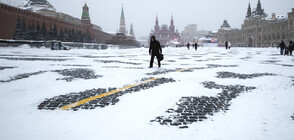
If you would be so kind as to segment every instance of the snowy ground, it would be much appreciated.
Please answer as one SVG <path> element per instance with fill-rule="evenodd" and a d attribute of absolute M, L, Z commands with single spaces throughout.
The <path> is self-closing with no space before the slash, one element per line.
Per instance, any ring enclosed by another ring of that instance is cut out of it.
<path fill-rule="evenodd" d="M 229 51 L 222 48 L 199 48 L 197 52 L 193 49 L 181 48 L 163 48 L 165 58 L 162 62 L 162 68 L 157 68 L 156 63 L 153 68 L 149 68 L 149 57 L 147 48 L 128 49 L 88 50 L 52 51 L 48 49 L 31 49 L 25 47 L 21 48 L 0 48 L 0 139 L 7 140 L 64 140 L 68 139 L 73 140 L 83 139 L 88 140 L 95 140 L 99 139 L 112 140 L 178 140 L 213 139 L 232 140 L 239 139 L 294 140 L 294 56 L 280 56 L 277 48 L 233 48 Z M 162 78 L 107 97 L 65 111 L 58 108 L 74 101 L 80 100 L 145 80 L 152 77 Z"/>

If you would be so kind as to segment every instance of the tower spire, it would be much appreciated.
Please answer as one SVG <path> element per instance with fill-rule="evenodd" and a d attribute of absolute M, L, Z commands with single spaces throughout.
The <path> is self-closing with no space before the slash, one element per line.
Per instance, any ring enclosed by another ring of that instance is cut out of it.
<path fill-rule="evenodd" d="M 85 5 L 83 7 L 82 18 L 81 19 L 83 24 L 90 24 L 91 23 L 90 18 L 89 12 L 89 8 L 86 3 L 86 2 L 85 0 Z"/>
<path fill-rule="evenodd" d="M 249 1 L 248 10 L 247 8 L 247 13 L 246 17 L 247 19 L 251 18 L 252 14 L 251 16 L 251 8 L 250 3 Z"/>
<path fill-rule="evenodd" d="M 156 18 L 155 25 L 159 25 L 157 12 L 156 14 Z"/>
<path fill-rule="evenodd" d="M 123 4 L 122 5 L 121 18 L 122 19 L 126 18 L 124 17 L 124 13 Z"/>
<path fill-rule="evenodd" d="M 173 14 L 171 14 L 171 20 L 170 24 L 173 25 L 174 25 L 173 16 Z"/>
<path fill-rule="evenodd" d="M 173 18 L 173 14 L 171 14 L 171 15 L 170 28 L 169 26 L 170 30 L 170 33 L 173 35 L 175 31 L 174 21 Z"/>
<path fill-rule="evenodd" d="M 262 9 L 260 0 L 258 0 L 258 2 L 256 10 L 257 13 L 255 14 L 260 15 L 264 15 L 264 10 Z"/>
<path fill-rule="evenodd" d="M 121 33 L 125 34 L 126 32 L 125 18 L 124 14 L 123 5 L 122 6 L 121 15 L 120 22 L 120 26 L 119 33 Z"/>
<path fill-rule="evenodd" d="M 132 22 L 131 24 L 130 33 L 129 31 L 130 35 L 135 36 L 134 33 L 133 26 Z"/>

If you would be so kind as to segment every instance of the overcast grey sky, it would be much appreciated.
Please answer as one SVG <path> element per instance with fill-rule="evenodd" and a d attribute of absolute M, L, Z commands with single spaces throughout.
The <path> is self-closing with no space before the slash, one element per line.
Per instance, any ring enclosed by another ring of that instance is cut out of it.
<path fill-rule="evenodd" d="M 156 13 L 158 14 L 159 24 L 170 24 L 171 15 L 173 12 L 174 21 L 180 32 L 183 31 L 184 27 L 189 24 L 198 24 L 198 30 L 217 30 L 225 19 L 227 19 L 230 25 L 235 28 L 240 28 L 245 18 L 249 1 L 250 1 L 252 8 L 256 8 L 257 2 L 259 0 L 86 0 L 90 9 L 90 15 L 92 23 L 101 26 L 105 32 L 106 31 L 116 32 L 119 27 L 119 24 L 122 4 L 124 5 L 124 9 L 127 27 L 128 31 L 131 23 L 133 23 L 135 35 L 138 37 L 143 36 L 148 36 L 155 23 Z M 86 1 L 84 0 L 48 0 L 58 11 L 80 18 L 82 13 L 82 7 Z M 294 0 L 261 0 L 262 8 L 264 8 L 267 14 L 275 13 L 279 15 L 287 15 L 287 13 L 291 11 L 291 8 L 294 8 Z M 18 5 L 26 0 L 0 0 L 3 2 L 11 1 L 12 4 Z"/>

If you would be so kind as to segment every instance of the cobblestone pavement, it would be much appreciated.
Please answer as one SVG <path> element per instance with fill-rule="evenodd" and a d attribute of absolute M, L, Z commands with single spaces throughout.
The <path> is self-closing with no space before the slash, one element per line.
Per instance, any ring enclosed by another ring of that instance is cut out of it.
<path fill-rule="evenodd" d="M 81 56 L 79 57 L 90 58 L 109 58 L 122 57 L 135 57 L 138 55 L 126 55 L 112 56 L 98 56 L 84 55 L 86 56 Z"/>
<path fill-rule="evenodd" d="M 128 67 L 114 66 L 103 66 L 103 68 L 117 68 L 130 69 L 144 69 L 144 67 Z"/>
<path fill-rule="evenodd" d="M 130 62 L 126 62 L 114 60 L 94 60 L 95 62 L 106 63 L 118 63 L 127 64 L 138 65 L 142 65 L 142 63 L 136 63 Z"/>
<path fill-rule="evenodd" d="M 94 109 L 97 107 L 103 108 L 109 105 L 113 105 L 117 103 L 119 101 L 119 97 L 128 93 L 139 92 L 137 91 L 144 90 L 158 86 L 162 84 L 173 82 L 175 82 L 176 81 L 171 78 L 160 78 L 153 81 L 146 83 L 141 84 L 127 89 L 111 95 L 96 99 L 76 107 L 70 108 L 75 111 L 76 111 L 80 109 Z M 62 107 L 66 105 L 71 104 L 84 99 L 102 94 L 108 92 L 118 89 L 116 88 L 109 88 L 107 89 L 99 88 L 97 89 L 93 89 L 79 92 L 71 93 L 64 95 L 57 96 L 49 99 L 45 99 L 39 106 L 38 104 L 38 109 L 53 110 Z M 140 80 L 143 81 L 153 78 L 151 77 L 149 78 L 144 78 Z"/>
<path fill-rule="evenodd" d="M 29 73 L 19 74 L 13 77 L 9 77 L 11 78 L 8 80 L 0 80 L 0 84 L 2 81 L 2 83 L 6 82 L 10 82 L 22 79 L 27 78 L 31 76 L 41 74 L 47 72 L 45 71 L 39 71 L 37 72 Z"/>
<path fill-rule="evenodd" d="M 177 68 L 175 69 L 158 69 L 155 71 L 151 73 L 146 73 L 146 75 L 157 75 L 164 74 L 172 72 L 177 72 L 175 71 L 181 70 L 181 68 Z"/>
<path fill-rule="evenodd" d="M 0 66 L 0 70 L 10 69 L 17 68 L 15 67 L 6 67 Z"/>
<path fill-rule="evenodd" d="M 294 67 L 294 65 L 288 64 L 275 64 L 278 65 L 286 67 Z"/>
<path fill-rule="evenodd" d="M 54 70 L 50 72 L 56 72 L 64 76 L 66 78 L 59 78 L 55 80 L 67 80 L 65 81 L 70 82 L 75 79 L 86 79 L 84 80 L 91 79 L 96 79 L 102 77 L 102 75 L 95 75 L 95 72 L 93 70 L 87 69 L 78 68 L 74 68 L 74 69 Z M 15 76 L 11 77 L 7 80 L 0 80 L 0 83 L 10 82 L 23 79 L 26 78 L 30 78 L 28 77 L 33 76 L 45 73 L 45 72 L 49 72 L 47 71 L 40 71 L 36 72 L 28 73 L 19 74 Z M 10 67 L 13 68 L 15 67 Z"/>
<path fill-rule="evenodd" d="M 220 89 L 224 90 L 220 93 L 218 93 L 216 97 L 209 97 L 205 96 L 199 97 L 182 97 L 177 104 L 175 108 L 171 108 L 166 111 L 167 114 L 165 116 L 161 116 L 157 117 L 153 120 L 150 121 L 153 122 L 157 122 L 161 124 L 162 125 L 177 126 L 180 128 L 188 128 L 188 124 L 189 124 L 207 119 L 210 114 L 211 117 L 215 113 L 222 111 L 226 112 L 226 110 L 229 110 L 230 102 L 233 99 L 240 95 L 240 93 L 250 91 L 256 88 L 254 87 L 248 87 L 240 85 L 219 85 L 214 82 L 208 81 L 210 82 L 203 82 L 204 87 L 210 89 Z"/>
<path fill-rule="evenodd" d="M 72 64 L 50 64 L 50 66 L 60 66 L 73 67 L 89 67 L 92 65 L 86 65 Z"/>
<path fill-rule="evenodd" d="M 177 72 L 175 71 L 184 70 L 181 72 L 192 72 L 193 70 L 197 70 L 208 69 L 222 67 L 238 67 L 238 65 L 223 65 L 211 64 L 207 64 L 207 67 L 194 67 L 185 69 L 181 68 L 171 69 L 159 69 L 151 73 L 146 73 L 146 75 L 157 75 L 164 74 L 172 72 Z"/>
<path fill-rule="evenodd" d="M 62 61 L 71 60 L 69 59 L 64 59 L 58 58 L 60 59 L 46 58 L 27 58 L 13 57 L 0 57 L 0 59 L 12 60 L 16 60 L 16 61 L 20 60 L 27 61 Z"/>
<path fill-rule="evenodd" d="M 231 78 L 246 79 L 251 79 L 256 77 L 269 76 L 276 76 L 276 74 L 266 73 L 261 73 L 245 74 L 241 74 L 230 72 L 217 72 L 217 76 L 215 77 L 220 78 Z"/>
<path fill-rule="evenodd" d="M 283 62 L 280 60 L 267 60 L 265 61 L 260 62 L 263 64 L 275 64 L 279 62 Z"/>
<path fill-rule="evenodd" d="M 52 72 L 56 72 L 66 77 L 64 78 L 60 78 L 56 80 L 67 80 L 65 81 L 70 82 L 75 79 L 86 79 L 84 80 L 91 79 L 96 79 L 102 77 L 102 75 L 95 75 L 95 72 L 94 71 L 89 69 L 84 69 L 79 68 L 75 69 L 71 69 L 57 70 L 56 70 Z"/>
<path fill-rule="evenodd" d="M 8 57 L 6 56 L 14 57 L 18 57 L 16 58 L 21 57 L 42 57 L 40 58 L 44 57 L 47 58 L 54 57 L 52 58 L 59 57 L 63 57 L 61 58 L 68 57 L 70 56 L 50 56 L 36 55 L 18 55 L 4 54 L 0 54 L 0 56 L 3 56 Z"/>
<path fill-rule="evenodd" d="M 226 67 L 238 67 L 238 65 L 223 65 L 211 64 L 207 64 L 208 67 L 206 68 L 213 68 Z"/>
<path fill-rule="evenodd" d="M 241 59 L 245 61 L 246 61 L 252 58 L 251 56 L 247 56 L 245 57 L 239 59 Z"/>

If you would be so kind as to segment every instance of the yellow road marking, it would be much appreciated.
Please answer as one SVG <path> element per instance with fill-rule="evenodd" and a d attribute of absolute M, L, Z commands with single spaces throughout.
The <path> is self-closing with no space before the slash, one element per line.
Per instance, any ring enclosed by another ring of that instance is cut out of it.
<path fill-rule="evenodd" d="M 175 72 L 181 72 L 189 69 L 182 69 Z"/>
<path fill-rule="evenodd" d="M 84 99 L 80 101 L 78 101 L 74 103 L 64 106 L 58 109 L 64 110 L 67 110 L 77 106 L 79 106 L 86 103 L 91 101 L 97 99 L 107 96 L 117 93 L 126 89 L 128 89 L 142 84 L 152 81 L 159 79 L 160 78 L 153 78 L 146 80 L 139 83 L 123 87 L 124 88 L 120 88 L 116 90 L 115 90 L 105 93 L 95 96 Z"/>
<path fill-rule="evenodd" d="M 136 86 L 152 81 L 159 79 L 160 78 L 152 78 L 147 80 L 146 80 L 139 83 L 127 86 L 125 86 L 125 87 L 110 91 L 111 92 L 108 92 L 98 95 L 91 97 L 78 101 L 74 103 L 69 104 L 59 108 L 61 110 L 67 110 L 77 106 L 79 106 L 86 103 L 96 99 L 102 98 L 119 92 Z M 181 72 L 189 69 L 182 69 L 175 72 Z"/>

